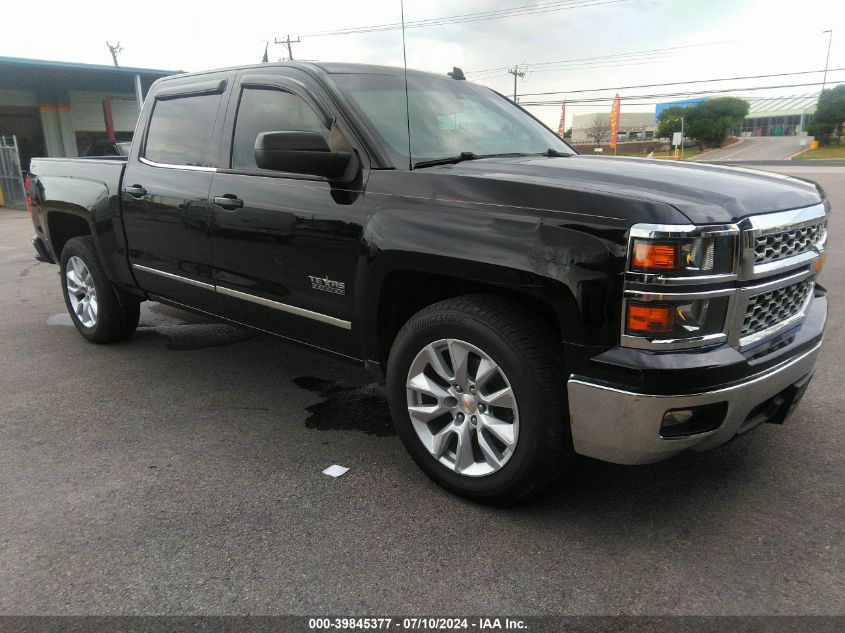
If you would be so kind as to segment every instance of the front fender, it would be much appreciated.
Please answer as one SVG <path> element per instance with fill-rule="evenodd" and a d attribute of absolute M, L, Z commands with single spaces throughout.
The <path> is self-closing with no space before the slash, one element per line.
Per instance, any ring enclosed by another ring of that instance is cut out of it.
<path fill-rule="evenodd" d="M 601 225 L 592 220 L 573 223 L 570 218 L 551 212 L 526 213 L 508 208 L 473 208 L 473 204 L 419 199 L 390 199 L 379 196 L 373 205 L 364 234 L 364 251 L 359 270 L 358 313 L 362 315 L 361 324 L 367 328 L 364 345 L 367 350 L 375 349 L 379 304 L 385 278 L 394 271 L 412 271 L 497 286 L 544 301 L 556 315 L 562 339 L 580 345 L 612 344 L 618 332 L 618 307 L 624 258 L 624 225 Z"/>

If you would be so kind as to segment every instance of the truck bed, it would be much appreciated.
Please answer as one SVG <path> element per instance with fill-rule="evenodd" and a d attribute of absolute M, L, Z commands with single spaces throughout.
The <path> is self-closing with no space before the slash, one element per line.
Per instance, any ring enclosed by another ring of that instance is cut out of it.
<path fill-rule="evenodd" d="M 89 234 L 93 235 L 104 266 L 111 279 L 119 284 L 134 286 L 126 259 L 126 246 L 120 207 L 120 186 L 127 160 L 126 157 L 100 157 L 94 158 L 81 157 L 77 158 L 34 158 L 31 163 L 30 170 L 32 180 L 33 214 L 36 236 L 52 260 L 58 262 L 61 256 L 61 248 L 66 240 L 63 233 L 72 232 L 68 222 L 69 216 L 74 216 L 87 225 Z M 52 212 L 62 212 L 57 214 L 51 219 Z"/>

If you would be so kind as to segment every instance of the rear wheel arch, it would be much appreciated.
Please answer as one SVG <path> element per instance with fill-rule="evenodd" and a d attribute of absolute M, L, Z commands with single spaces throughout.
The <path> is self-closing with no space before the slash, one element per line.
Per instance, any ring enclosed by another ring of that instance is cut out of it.
<path fill-rule="evenodd" d="M 66 211 L 48 211 L 46 220 L 47 238 L 53 253 L 57 262 L 61 260 L 63 250 L 68 241 L 76 237 L 81 237 L 94 234 L 88 221 L 81 215 Z"/>

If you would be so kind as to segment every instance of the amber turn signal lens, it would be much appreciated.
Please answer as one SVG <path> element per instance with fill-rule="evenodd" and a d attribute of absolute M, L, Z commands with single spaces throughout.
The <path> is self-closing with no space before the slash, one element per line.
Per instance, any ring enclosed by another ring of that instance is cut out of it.
<path fill-rule="evenodd" d="M 635 240 L 633 250 L 632 264 L 634 268 L 645 269 L 671 270 L 677 268 L 678 261 L 677 256 L 677 249 L 675 245 L 667 244 L 658 244 L 640 240 Z"/>
<path fill-rule="evenodd" d="M 645 304 L 630 303 L 628 306 L 627 319 L 627 331 L 631 333 L 667 333 L 672 331 L 674 323 L 674 316 L 675 312 L 672 306 L 653 306 Z"/>

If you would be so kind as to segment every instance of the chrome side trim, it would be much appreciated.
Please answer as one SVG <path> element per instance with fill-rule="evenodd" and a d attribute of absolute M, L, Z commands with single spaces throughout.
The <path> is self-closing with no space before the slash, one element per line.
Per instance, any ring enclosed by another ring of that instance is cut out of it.
<path fill-rule="evenodd" d="M 199 281 L 177 275 L 135 263 L 131 264 L 134 269 L 185 283 L 208 290 L 214 291 L 217 289 L 214 285 Z"/>
<path fill-rule="evenodd" d="M 361 359 L 344 354 L 297 339 L 274 332 L 227 317 L 223 316 L 185 304 L 179 302 L 169 298 L 152 294 L 153 299 L 172 306 L 207 315 L 214 318 L 247 328 L 267 334 L 314 349 L 322 351 L 341 358 L 356 362 L 360 362 Z"/>
<path fill-rule="evenodd" d="M 348 330 L 351 330 L 351 322 L 301 308 L 278 302 L 261 297 L 241 292 L 221 286 L 217 286 L 218 293 L 247 301 L 284 312 L 307 318 Z"/>
<path fill-rule="evenodd" d="M 139 161 L 144 164 L 150 166 L 160 168 L 176 169 L 193 171 L 216 172 L 218 168 L 214 167 L 199 166 L 189 165 L 179 165 L 158 163 L 150 160 L 143 157 L 139 157 Z"/>
<path fill-rule="evenodd" d="M 352 326 L 351 322 L 327 315 L 242 292 L 221 286 L 213 285 L 134 263 L 132 268 L 212 291 L 220 294 L 247 301 L 284 312 L 303 317 L 347 330 L 351 330 Z"/>

